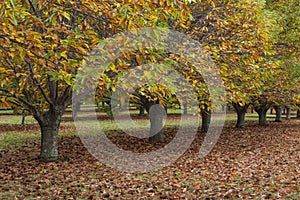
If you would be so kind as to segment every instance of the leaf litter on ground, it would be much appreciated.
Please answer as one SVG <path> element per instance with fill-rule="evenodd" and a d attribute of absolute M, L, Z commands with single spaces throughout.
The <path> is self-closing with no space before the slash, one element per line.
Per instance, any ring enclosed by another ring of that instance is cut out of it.
<path fill-rule="evenodd" d="M 42 162 L 38 159 L 39 151 L 39 139 L 35 138 L 29 139 L 24 143 L 11 149 L 0 149 L 0 199 L 78 199 L 227 199 L 300 199 L 300 121 L 294 119 L 280 123 L 269 122 L 269 126 L 263 127 L 257 126 L 255 121 L 247 121 L 245 129 L 236 129 L 230 126 L 224 128 L 220 138 L 213 151 L 201 160 L 198 155 L 199 148 L 203 140 L 204 133 L 199 133 L 186 153 L 171 165 L 154 172 L 132 174 L 117 171 L 100 162 L 90 155 L 78 136 L 67 136 L 59 138 L 60 161 L 54 162 Z M 172 140 L 176 132 L 177 128 L 167 128 L 163 130 L 166 143 L 152 145 L 145 139 L 138 139 L 118 131 L 114 131 L 108 135 L 109 139 L 118 146 L 124 149 L 136 152 L 148 152 L 162 147 Z M 61 129 L 69 131 L 75 128 L 66 126 Z M 13 127 L 8 127 L 11 132 Z M 15 126 L 18 131 L 19 126 Z"/>

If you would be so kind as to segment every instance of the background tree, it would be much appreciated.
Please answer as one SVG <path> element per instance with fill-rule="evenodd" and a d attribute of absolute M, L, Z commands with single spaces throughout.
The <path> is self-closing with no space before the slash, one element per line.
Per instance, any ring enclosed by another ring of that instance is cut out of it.
<path fill-rule="evenodd" d="M 227 92 L 227 102 L 233 105 L 237 112 L 238 116 L 236 127 L 243 127 L 246 110 L 251 103 L 253 98 L 260 96 L 262 88 L 270 77 L 266 73 L 276 71 L 274 67 L 267 63 L 267 57 L 273 54 L 272 45 L 274 40 L 273 36 L 276 26 L 273 13 L 265 10 L 265 5 L 264 1 L 233 1 L 229 0 L 225 1 L 208 1 L 210 0 L 199 3 L 195 3 L 192 8 L 193 14 L 195 19 L 187 31 L 193 38 L 198 39 L 211 54 L 214 58 L 222 75 Z"/>
<path fill-rule="evenodd" d="M 276 53 L 272 59 L 279 67 L 277 70 L 277 74 L 273 77 L 272 87 L 273 95 L 271 95 L 276 97 L 274 101 L 277 107 L 282 106 L 293 107 L 297 102 L 297 97 L 299 94 L 299 89 L 300 57 L 299 51 L 300 43 L 299 39 L 300 37 L 300 6 L 299 1 L 292 0 L 284 1 L 279 1 L 267 0 L 266 3 L 266 9 L 270 10 L 275 13 L 276 16 L 275 19 L 279 26 L 279 28 L 276 34 L 276 40 L 274 44 L 274 48 L 276 49 Z M 280 109 L 278 109 L 276 120 L 280 121 L 279 119 Z"/>

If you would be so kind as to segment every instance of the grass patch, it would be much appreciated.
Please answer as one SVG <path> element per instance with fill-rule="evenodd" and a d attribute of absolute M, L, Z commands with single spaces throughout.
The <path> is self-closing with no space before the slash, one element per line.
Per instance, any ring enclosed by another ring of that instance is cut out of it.
<path fill-rule="evenodd" d="M 22 116 L 20 115 L 14 114 L 12 110 L 1 110 L 0 113 L 0 124 L 21 124 Z M 72 117 L 72 113 L 69 109 L 63 116 L 63 123 L 67 125 L 69 121 L 71 125 L 73 121 Z M 247 113 L 245 119 L 248 121 L 257 120 L 259 116 L 255 113 Z M 25 124 L 35 124 L 37 123 L 35 119 L 31 116 L 29 115 L 25 117 Z M 226 116 L 226 121 L 235 121 L 237 117 L 235 113 L 227 113 Z M 169 109 L 168 112 L 169 115 L 179 115 L 181 114 L 181 110 L 177 109 Z M 147 125 L 149 120 L 139 120 L 141 121 L 136 121 L 137 124 L 143 125 Z M 91 116 L 93 112 L 87 112 L 83 114 L 81 112 L 80 117 L 87 117 Z M 96 112 L 97 117 L 106 117 L 107 115 L 106 113 L 100 112 Z M 267 119 L 271 119 L 275 118 L 275 114 L 267 114 Z M 131 110 L 130 113 L 132 115 L 138 115 L 138 110 Z M 102 123 L 103 127 L 108 127 L 110 122 L 112 121 L 110 121 Z M 70 120 L 65 120 L 68 119 Z"/>
<path fill-rule="evenodd" d="M 25 121 L 26 126 L 30 128 L 25 129 L 22 127 L 20 127 L 14 131 L 0 131 L 0 150 L 8 148 L 10 146 L 18 146 L 24 144 L 27 140 L 32 139 L 40 139 L 40 132 L 35 119 L 31 116 L 26 116 Z M 120 131 L 121 129 L 116 122 L 112 119 L 107 118 L 104 120 L 99 120 L 99 122 L 91 121 L 87 120 L 82 122 L 81 126 L 85 126 L 89 129 L 86 130 L 91 130 L 91 127 L 95 127 L 95 133 L 99 134 L 99 127 L 106 133 L 112 131 Z M 61 124 L 61 128 L 59 132 L 59 137 L 70 136 L 77 136 L 78 134 L 76 130 L 74 121 L 70 120 L 64 120 L 64 119 L 72 117 L 72 113 L 66 112 L 67 113 L 63 116 L 63 120 Z M 13 128 L 15 124 L 16 125 L 20 125 L 21 120 L 23 116 L 13 114 L 13 111 L 9 110 L 0 110 L 0 125 L 8 125 Z M 179 114 L 182 110 L 175 110 L 169 109 L 167 113 L 171 113 L 168 117 L 165 124 L 164 128 L 171 128 L 178 127 L 181 119 Z M 134 119 L 135 130 L 146 130 L 150 128 L 150 121 L 145 116 L 144 118 Z M 236 113 L 226 113 L 226 119 L 225 126 L 230 126 L 234 124 L 236 120 Z M 258 120 L 257 113 L 247 113 L 245 121 L 254 121 Z M 133 126 L 132 121 L 126 120 L 126 119 L 122 121 L 122 126 L 128 127 L 128 129 Z M 187 120 L 182 124 L 184 128 L 195 124 L 192 122 Z M 96 112 L 98 117 L 106 117 L 105 113 Z M 269 114 L 267 116 L 270 122 L 276 116 Z M 138 110 L 134 110 L 130 112 L 133 116 L 138 114 Z M 84 116 L 87 117 L 91 114 L 85 112 Z M 201 126 L 201 119 L 199 119 L 199 126 Z M 31 130 L 31 125 L 35 126 L 35 128 Z"/>
<path fill-rule="evenodd" d="M 22 115 L 14 114 L 12 110 L 4 110 L 0 111 L 0 124 L 21 124 L 22 119 Z M 25 117 L 25 124 L 33 124 L 37 123 L 35 119 L 31 116 L 29 115 Z"/>
<path fill-rule="evenodd" d="M 37 139 L 40 137 L 40 133 L 38 132 L 22 132 L 22 133 L 13 131 L 15 132 L 10 132 L 0 133 L 0 150 L 7 149 L 11 149 L 17 146 L 20 146 L 24 144 L 30 139 Z"/>

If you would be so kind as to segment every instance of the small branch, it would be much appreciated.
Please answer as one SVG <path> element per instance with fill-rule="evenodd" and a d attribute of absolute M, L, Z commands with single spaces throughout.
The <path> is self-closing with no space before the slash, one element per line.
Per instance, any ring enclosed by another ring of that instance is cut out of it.
<path fill-rule="evenodd" d="M 35 78 L 34 77 L 34 72 L 32 66 L 29 62 L 25 60 L 25 61 L 29 68 L 30 69 L 31 77 L 36 86 L 38 87 L 46 101 L 50 104 L 53 105 L 53 102 L 49 99 L 41 85 L 39 81 Z"/>
<path fill-rule="evenodd" d="M 0 34 L 0 38 L 6 38 L 10 35 L 7 34 Z"/>
<path fill-rule="evenodd" d="M 32 104 L 32 103 L 29 102 L 22 98 L 17 96 L 14 94 L 10 94 L 10 91 L 9 91 L 5 89 L 0 88 L 0 91 L 2 91 L 7 94 L 4 94 L 5 97 L 10 97 L 14 98 L 18 101 L 20 102 L 12 101 L 8 101 L 13 104 L 21 107 L 25 107 L 27 110 L 31 111 L 36 110 Z"/>
<path fill-rule="evenodd" d="M 40 17 L 38 13 L 31 0 L 28 0 L 28 1 L 36 16 Z"/>
<path fill-rule="evenodd" d="M 50 98 L 52 102 L 56 102 L 57 98 L 57 94 L 58 84 L 56 81 L 52 81 L 51 78 L 51 76 L 49 75 L 47 75 L 49 87 L 50 94 Z"/>

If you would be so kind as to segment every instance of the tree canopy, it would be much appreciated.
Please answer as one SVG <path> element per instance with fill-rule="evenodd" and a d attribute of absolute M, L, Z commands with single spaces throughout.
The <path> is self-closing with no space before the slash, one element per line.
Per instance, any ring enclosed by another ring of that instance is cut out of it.
<path fill-rule="evenodd" d="M 82 1 L 40 0 L 12 0 L 0 2 L 0 62 L 0 101 L 2 105 L 9 106 L 13 105 L 26 110 L 33 115 L 41 127 L 42 141 L 41 158 L 45 160 L 57 160 L 57 135 L 61 118 L 66 108 L 72 104 L 72 93 L 75 80 L 88 55 L 95 47 L 103 45 L 103 41 L 108 38 L 124 31 L 147 27 L 159 27 L 178 31 L 189 36 L 202 44 L 207 53 L 211 55 L 221 74 L 227 91 L 226 101 L 235 105 L 236 109 L 243 109 L 251 104 L 260 112 L 262 106 L 264 111 L 273 105 L 281 105 L 294 106 L 300 104 L 300 74 L 299 35 L 300 15 L 299 2 L 295 0 L 284 1 L 260 0 L 255 1 L 241 0 L 235 1 L 207 0 L 203 1 L 191 0 L 177 0 L 135 1 L 131 0 L 117 1 L 94 1 L 86 0 Z M 174 66 L 192 86 L 198 97 L 200 108 L 207 113 L 211 112 L 211 100 L 201 74 L 197 73 L 192 65 L 181 57 L 158 50 L 150 51 L 141 47 L 133 52 L 125 52 L 108 67 L 98 82 L 98 95 L 100 99 L 108 93 L 115 90 L 115 86 L 125 72 L 135 66 L 152 63 Z M 142 85 L 134 94 L 138 101 L 145 97 L 148 103 L 159 101 L 161 105 L 174 95 L 174 91 L 158 85 Z M 148 71 L 143 71 L 143 76 L 151 76 Z M 160 70 L 165 71 L 162 66 Z"/>

